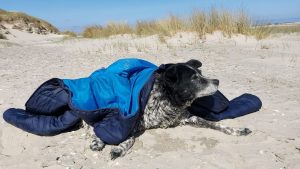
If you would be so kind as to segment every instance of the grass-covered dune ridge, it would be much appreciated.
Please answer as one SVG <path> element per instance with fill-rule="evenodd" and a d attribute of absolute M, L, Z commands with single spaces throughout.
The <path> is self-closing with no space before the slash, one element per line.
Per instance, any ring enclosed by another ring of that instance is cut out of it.
<path fill-rule="evenodd" d="M 90 38 L 103 38 L 108 37 L 112 35 L 125 34 L 134 34 L 142 36 L 154 35 L 156 34 L 161 37 L 166 36 L 171 36 L 179 32 L 188 31 L 197 32 L 201 39 L 207 33 L 211 33 L 215 31 L 222 31 L 224 35 L 229 37 L 233 34 L 239 34 L 250 35 L 255 36 L 258 40 L 267 37 L 271 32 L 269 27 L 255 25 L 255 24 L 251 19 L 244 11 L 236 12 L 231 12 L 223 10 L 218 10 L 213 8 L 207 13 L 198 10 L 193 12 L 187 17 L 181 17 L 173 15 L 170 15 L 164 19 L 159 20 L 143 21 L 137 21 L 134 25 L 130 25 L 126 23 L 117 23 L 111 22 L 104 26 L 100 25 L 90 26 L 85 29 L 82 33 L 83 37 Z"/>
<path fill-rule="evenodd" d="M 0 24 L 13 24 L 15 29 L 18 29 L 27 31 L 31 33 L 35 32 L 36 33 L 42 33 L 40 34 L 47 33 L 59 33 L 59 30 L 55 27 L 46 21 L 43 20 L 32 16 L 30 16 L 24 13 L 18 12 L 11 12 L 0 9 Z"/>

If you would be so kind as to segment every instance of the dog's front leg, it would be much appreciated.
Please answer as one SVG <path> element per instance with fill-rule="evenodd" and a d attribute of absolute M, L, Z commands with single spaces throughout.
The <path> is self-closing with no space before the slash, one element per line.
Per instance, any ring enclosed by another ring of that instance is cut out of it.
<path fill-rule="evenodd" d="M 218 130 L 226 134 L 231 135 L 242 136 L 250 134 L 252 132 L 250 129 L 246 128 L 237 128 L 227 127 L 216 122 L 208 121 L 204 119 L 197 116 L 191 116 L 191 117 L 181 120 L 181 125 L 189 125 L 197 127 L 209 128 L 213 129 Z"/>
<path fill-rule="evenodd" d="M 134 136 L 130 137 L 128 139 L 121 143 L 117 146 L 113 147 L 111 150 L 111 159 L 113 160 L 119 157 L 120 157 L 124 156 L 133 145 L 135 141 L 135 140 Z"/>
<path fill-rule="evenodd" d="M 100 151 L 105 147 L 105 143 L 99 138 L 96 136 L 93 130 L 93 128 L 84 122 L 83 124 L 83 128 L 85 128 L 86 132 L 85 130 L 86 135 L 86 139 L 92 139 L 92 141 L 90 145 L 90 149 L 93 151 Z"/>
<path fill-rule="evenodd" d="M 105 143 L 99 138 L 94 134 L 92 136 L 92 141 L 90 145 L 90 149 L 93 151 L 100 151 L 105 147 Z"/>

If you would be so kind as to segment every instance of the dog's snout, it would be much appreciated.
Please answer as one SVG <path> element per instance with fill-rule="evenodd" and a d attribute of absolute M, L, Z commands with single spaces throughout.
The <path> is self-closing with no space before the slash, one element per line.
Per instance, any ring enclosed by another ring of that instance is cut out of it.
<path fill-rule="evenodd" d="M 219 84 L 219 80 L 215 79 L 212 80 L 213 84 L 218 86 Z"/>

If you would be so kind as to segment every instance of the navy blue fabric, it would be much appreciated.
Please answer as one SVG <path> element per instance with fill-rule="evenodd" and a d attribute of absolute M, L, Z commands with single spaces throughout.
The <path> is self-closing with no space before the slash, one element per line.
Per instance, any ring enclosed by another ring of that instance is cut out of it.
<path fill-rule="evenodd" d="M 58 116 L 54 116 L 40 115 L 29 113 L 22 109 L 18 109 L 12 108 L 7 110 L 6 110 L 3 115 L 4 120 L 9 123 L 23 130 L 37 135 L 48 136 L 55 135 L 72 128 L 76 124 L 81 120 L 81 119 L 76 116 L 72 111 L 66 111 L 62 114 Z"/>
<path fill-rule="evenodd" d="M 12 108 L 7 110 L 3 113 L 3 117 L 5 121 L 13 125 L 26 131 L 34 134 L 41 135 L 45 136 L 58 134 L 71 128 L 75 125 L 80 122 L 81 119 L 73 112 L 68 108 L 69 96 L 70 98 L 68 91 L 64 87 L 62 79 L 53 78 L 40 85 L 36 91 L 32 95 L 25 104 L 26 110 L 20 109 L 16 109 Z"/>
<path fill-rule="evenodd" d="M 202 117 L 204 117 L 209 114 L 212 113 L 217 113 L 217 114 L 225 110 L 229 105 L 229 101 L 219 90 L 212 95 L 199 98 L 196 99 L 188 109 L 192 114 Z"/>
<path fill-rule="evenodd" d="M 53 78 L 45 82 L 41 85 L 38 88 L 32 95 L 25 104 L 26 110 L 28 112 L 36 114 L 45 115 L 53 115 L 56 113 L 58 114 L 63 112 L 67 109 L 69 109 L 68 105 L 69 101 L 69 93 L 65 90 L 64 85 L 62 80 L 57 78 Z"/>
<path fill-rule="evenodd" d="M 199 103 L 199 99 L 197 104 L 192 104 L 192 107 L 188 110 L 193 114 L 199 116 L 207 120 L 214 121 L 218 121 L 226 119 L 231 119 L 246 115 L 247 114 L 252 113 L 257 111 L 262 107 L 262 103 L 260 99 L 256 96 L 248 93 L 242 95 L 230 101 L 228 105 L 226 106 L 227 102 L 228 104 L 228 99 L 219 95 L 222 93 L 216 93 L 215 95 L 209 96 L 208 95 L 209 99 L 206 98 L 204 102 L 209 103 L 204 107 L 202 103 Z M 214 106 L 214 105 L 219 102 L 219 103 L 224 106 Z M 211 105 L 212 107 L 207 106 L 207 105 Z"/>

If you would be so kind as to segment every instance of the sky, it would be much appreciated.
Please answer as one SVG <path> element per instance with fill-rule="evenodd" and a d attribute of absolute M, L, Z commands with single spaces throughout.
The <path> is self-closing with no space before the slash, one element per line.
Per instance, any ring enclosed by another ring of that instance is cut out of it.
<path fill-rule="evenodd" d="M 212 7 L 234 11 L 244 10 L 255 20 L 270 22 L 289 22 L 300 21 L 300 0 L 0 0 L 0 9 L 12 11 L 24 12 L 28 14 L 45 20 L 62 30 L 72 30 L 77 32 L 81 31 L 84 27 L 91 25 L 103 25 L 109 22 L 126 22 L 133 25 L 137 20 L 150 20 L 163 18 L 171 14 L 182 16 L 187 16 L 194 10 L 202 10 L 207 11 Z"/>

